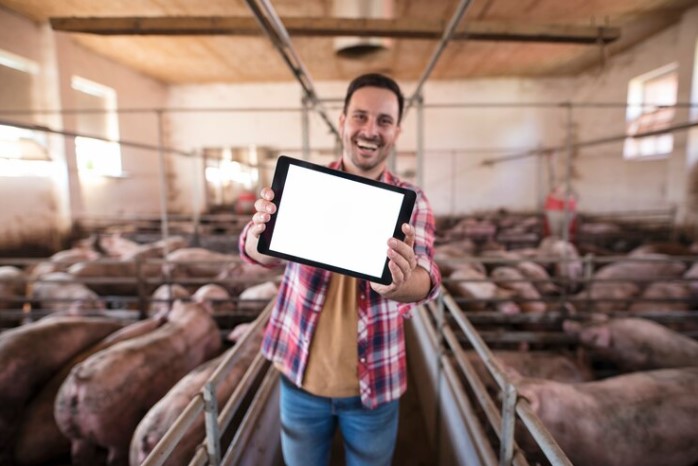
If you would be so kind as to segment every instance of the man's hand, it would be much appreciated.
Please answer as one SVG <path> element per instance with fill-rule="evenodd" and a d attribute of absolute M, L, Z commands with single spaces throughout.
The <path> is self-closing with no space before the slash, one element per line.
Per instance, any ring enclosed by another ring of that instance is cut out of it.
<path fill-rule="evenodd" d="M 274 258 L 258 253 L 257 246 L 260 237 L 271 217 L 276 211 L 276 206 L 272 201 L 274 198 L 274 193 L 270 187 L 265 187 L 261 190 L 260 197 L 255 202 L 254 206 L 255 210 L 252 219 L 252 226 L 248 229 L 247 238 L 245 244 L 245 251 L 247 255 L 261 263 L 268 264 L 275 262 Z"/>
<path fill-rule="evenodd" d="M 389 249 L 387 254 L 389 259 L 388 266 L 392 276 L 392 282 L 389 286 L 371 282 L 372 289 L 386 298 L 393 298 L 404 295 L 405 289 L 417 267 L 416 257 L 414 251 L 415 233 L 413 227 L 406 223 L 402 225 L 402 230 L 405 235 L 404 241 L 400 241 L 395 238 L 390 238 L 388 242 Z"/>
<path fill-rule="evenodd" d="M 260 197 L 254 203 L 255 212 L 252 218 L 253 225 L 248 232 L 253 236 L 258 239 L 262 233 L 266 229 L 266 225 L 269 221 L 272 214 L 276 212 L 276 206 L 272 201 L 274 198 L 274 193 L 268 186 L 261 189 Z"/>

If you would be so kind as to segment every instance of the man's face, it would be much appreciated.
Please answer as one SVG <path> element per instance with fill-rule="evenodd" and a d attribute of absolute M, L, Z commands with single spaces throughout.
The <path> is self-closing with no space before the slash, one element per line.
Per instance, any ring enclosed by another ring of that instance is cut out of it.
<path fill-rule="evenodd" d="M 343 146 L 343 160 L 345 171 L 374 179 L 381 175 L 385 167 L 385 163 L 400 132 L 400 127 L 398 121 L 398 113 L 399 109 L 397 96 L 391 90 L 375 87 L 364 87 L 354 91 L 345 113 L 340 115 L 339 124 L 339 131 Z"/>

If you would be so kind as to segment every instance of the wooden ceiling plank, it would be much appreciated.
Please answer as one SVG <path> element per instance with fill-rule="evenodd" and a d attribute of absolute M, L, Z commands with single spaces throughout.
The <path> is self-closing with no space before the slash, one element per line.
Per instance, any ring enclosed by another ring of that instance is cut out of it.
<path fill-rule="evenodd" d="M 258 22 L 252 17 L 223 17 L 177 16 L 173 17 L 55 17 L 50 19 L 53 29 L 65 32 L 74 32 L 109 35 L 260 35 Z M 312 17 L 307 18 L 289 17 L 281 20 L 292 37 L 322 37 L 345 36 L 380 37 L 439 40 L 446 24 L 442 21 L 411 18 L 391 19 L 325 18 Z M 452 40 L 516 41 L 591 44 L 612 42 L 620 38 L 620 28 L 606 26 L 549 25 L 524 24 L 508 22 L 491 22 L 475 21 L 462 24 L 454 33 Z"/>

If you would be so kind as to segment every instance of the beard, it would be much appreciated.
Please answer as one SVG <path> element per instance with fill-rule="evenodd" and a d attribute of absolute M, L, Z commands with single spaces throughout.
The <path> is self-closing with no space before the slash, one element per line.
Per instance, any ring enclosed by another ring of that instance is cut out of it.
<path fill-rule="evenodd" d="M 392 145 L 383 145 L 379 142 L 375 142 L 378 147 L 372 150 L 361 149 L 358 145 L 357 142 L 352 140 L 347 148 L 345 146 L 345 152 L 348 152 L 349 159 L 353 165 L 362 171 L 367 172 L 371 171 L 380 166 L 386 161 L 392 150 Z"/>

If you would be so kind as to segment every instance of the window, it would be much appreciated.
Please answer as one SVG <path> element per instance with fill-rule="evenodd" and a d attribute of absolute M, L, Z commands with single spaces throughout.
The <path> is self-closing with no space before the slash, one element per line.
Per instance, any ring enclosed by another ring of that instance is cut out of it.
<path fill-rule="evenodd" d="M 116 111 L 116 94 L 113 89 L 77 76 L 72 78 L 72 87 L 75 92 L 76 109 L 83 110 L 76 116 L 76 131 L 82 135 L 75 138 L 76 161 L 79 171 L 83 174 L 110 176 L 122 176 L 121 153 L 119 143 L 108 141 L 119 139 L 118 118 Z"/>
<path fill-rule="evenodd" d="M 627 114 L 626 119 L 628 136 L 633 136 L 664 129 L 670 127 L 674 117 L 678 83 L 677 65 L 672 64 L 631 80 L 629 84 Z M 644 137 L 630 137 L 626 139 L 624 149 L 624 157 L 630 159 L 668 155 L 673 149 L 673 135 L 668 132 Z"/>
<path fill-rule="evenodd" d="M 205 177 L 207 184 L 208 201 L 210 205 L 228 205 L 233 203 L 240 193 L 257 187 L 259 181 L 258 158 L 257 147 L 252 145 L 247 148 L 204 148 L 205 164 Z"/>
<path fill-rule="evenodd" d="M 4 176 L 44 175 L 49 169 L 50 161 L 47 149 L 47 142 L 45 133 L 31 130 L 26 127 L 36 124 L 35 115 L 32 111 L 34 107 L 34 85 L 39 69 L 35 62 L 0 49 L 0 105 L 3 110 L 18 112 L 2 114 L 1 119 L 6 124 L 0 124 L 0 173 Z M 10 124 L 15 122 L 17 126 Z"/>

